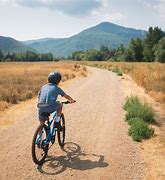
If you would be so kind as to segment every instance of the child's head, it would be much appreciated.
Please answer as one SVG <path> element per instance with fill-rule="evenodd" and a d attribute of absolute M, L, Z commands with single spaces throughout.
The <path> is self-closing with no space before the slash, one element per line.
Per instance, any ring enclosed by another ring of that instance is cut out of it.
<path fill-rule="evenodd" d="M 57 72 L 51 72 L 48 76 L 48 82 L 51 83 L 58 85 L 61 80 L 61 78 L 62 78 L 60 73 L 56 71 Z"/>

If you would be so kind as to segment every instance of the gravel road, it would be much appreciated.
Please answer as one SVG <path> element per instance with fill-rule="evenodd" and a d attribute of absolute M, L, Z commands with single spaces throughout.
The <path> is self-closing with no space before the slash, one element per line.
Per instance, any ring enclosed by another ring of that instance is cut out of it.
<path fill-rule="evenodd" d="M 124 112 L 122 108 L 122 104 L 124 100 L 124 94 L 120 80 L 114 73 L 108 71 L 95 68 L 87 68 L 90 72 L 89 76 L 84 78 L 75 80 L 64 90 L 78 101 L 74 104 L 70 105 L 64 105 L 64 112 L 66 120 L 66 144 L 63 151 L 60 149 L 57 143 L 53 145 L 49 152 L 48 156 L 45 162 L 42 166 L 37 166 L 32 162 L 31 153 L 31 143 L 33 134 L 38 123 L 37 116 L 36 99 L 25 102 L 24 109 L 17 114 L 17 121 L 12 125 L 5 129 L 0 128 L 0 180 L 23 180 L 30 179 L 39 180 L 46 179 L 51 180 L 55 179 L 62 180 L 79 180 L 83 179 L 88 180 L 127 180 L 131 179 L 138 180 L 142 180 L 146 170 L 144 161 L 141 156 L 139 147 L 128 135 L 128 126 L 124 120 Z"/>

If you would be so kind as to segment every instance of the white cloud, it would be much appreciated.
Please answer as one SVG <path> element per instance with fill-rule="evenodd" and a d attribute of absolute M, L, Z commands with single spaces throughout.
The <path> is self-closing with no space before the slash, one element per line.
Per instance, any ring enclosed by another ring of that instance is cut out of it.
<path fill-rule="evenodd" d="M 144 6 L 152 11 L 154 11 L 155 13 L 159 13 L 158 14 L 161 19 L 161 21 L 165 22 L 165 0 L 137 0 L 144 5 Z"/>
<path fill-rule="evenodd" d="M 27 39 L 34 39 L 44 37 L 68 37 L 77 33 L 84 29 L 94 26 L 99 23 L 105 21 L 109 21 L 113 23 L 128 27 L 138 28 L 147 30 L 151 26 L 158 26 L 165 31 L 165 0 L 99 0 L 0 0 L 0 21 L 2 25 L 0 28 L 0 33 L 1 35 L 14 37 L 20 40 Z"/>
<path fill-rule="evenodd" d="M 126 17 L 119 12 L 113 13 L 103 11 L 105 10 L 101 10 L 99 11 L 93 11 L 92 14 L 93 17 L 101 21 L 119 21 L 125 18 Z"/>
<path fill-rule="evenodd" d="M 101 0 L 102 6 L 97 9 L 92 11 L 91 15 L 96 19 L 100 20 L 101 21 L 119 21 L 125 18 L 125 17 L 122 13 L 117 11 L 117 12 L 112 10 L 111 5 L 111 1 L 107 0 Z"/>
<path fill-rule="evenodd" d="M 0 0 L 0 2 L 5 3 L 9 3 L 16 4 L 27 7 L 34 8 L 46 8 L 52 10 L 56 10 L 61 12 L 65 14 L 83 16 L 90 14 L 91 11 L 100 7 L 103 4 L 99 1 L 101 0 Z"/>
<path fill-rule="evenodd" d="M 160 2 L 157 7 L 160 17 L 163 22 L 165 22 L 165 0 L 160 0 Z"/>

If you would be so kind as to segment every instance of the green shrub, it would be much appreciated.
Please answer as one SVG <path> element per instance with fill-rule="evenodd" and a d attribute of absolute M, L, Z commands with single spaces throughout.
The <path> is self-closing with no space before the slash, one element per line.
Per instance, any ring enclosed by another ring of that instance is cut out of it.
<path fill-rule="evenodd" d="M 129 119 L 126 120 L 130 126 L 133 122 L 134 124 L 134 121 L 140 121 L 141 119 L 137 117 Z"/>
<path fill-rule="evenodd" d="M 114 67 L 112 70 L 112 72 L 116 73 L 118 76 L 122 76 L 123 75 L 121 69 L 120 71 L 119 67 Z"/>
<path fill-rule="evenodd" d="M 152 106 L 147 103 L 143 103 L 141 107 L 141 112 L 140 112 L 138 117 L 142 116 L 140 117 L 143 118 L 144 121 L 151 123 L 155 122 L 154 114 L 154 110 L 153 110 Z"/>
<path fill-rule="evenodd" d="M 126 115 L 126 120 L 128 120 L 132 118 L 137 118 L 135 117 L 142 119 L 147 122 L 152 123 L 155 121 L 154 117 L 154 113 L 153 109 L 149 104 L 140 102 L 139 98 L 137 96 L 133 97 L 132 96 L 128 98 L 127 98 L 125 103 L 123 107 L 127 112 Z"/>
<path fill-rule="evenodd" d="M 151 137 L 154 133 L 154 129 L 153 128 L 149 128 L 149 123 L 155 122 L 154 121 L 154 112 L 152 108 L 149 104 L 140 102 L 139 98 L 136 96 L 130 96 L 132 97 L 127 97 L 125 102 L 123 106 L 123 109 L 127 111 L 126 115 L 125 115 L 127 123 L 131 126 L 129 130 L 129 135 L 131 135 L 134 141 L 141 141 L 142 139 L 146 139 Z"/>
<path fill-rule="evenodd" d="M 152 137 L 154 133 L 154 129 L 153 128 L 149 128 L 149 127 L 148 123 L 147 123 L 142 120 L 136 120 L 132 121 L 132 122 L 131 126 L 129 130 L 129 135 L 131 135 L 133 139 L 134 140 L 139 142 L 143 139 L 146 139 L 151 137 L 151 135 Z"/>
<path fill-rule="evenodd" d="M 117 71 L 120 69 L 118 67 L 114 67 L 112 70 L 112 72 L 117 73 Z"/>
<path fill-rule="evenodd" d="M 122 76 L 123 75 L 121 71 L 117 72 L 118 77 L 119 76 Z"/>
<path fill-rule="evenodd" d="M 141 104 L 141 106 L 133 106 L 129 108 L 126 114 L 126 118 L 127 120 L 132 118 L 136 118 L 137 117 L 142 119 L 146 122 L 153 123 L 154 121 L 154 114 L 152 108 L 147 104 Z"/>
<path fill-rule="evenodd" d="M 135 107 L 135 105 L 139 106 L 141 104 L 139 98 L 136 96 L 129 96 L 131 97 L 127 97 L 125 102 L 123 106 L 123 109 L 127 111 L 133 104 Z"/>

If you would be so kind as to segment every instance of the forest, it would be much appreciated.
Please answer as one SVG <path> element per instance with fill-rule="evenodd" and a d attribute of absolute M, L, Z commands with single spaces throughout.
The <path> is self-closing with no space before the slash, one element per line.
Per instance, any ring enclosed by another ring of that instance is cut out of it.
<path fill-rule="evenodd" d="M 123 43 L 115 49 L 111 49 L 105 46 L 101 46 L 99 50 L 95 49 L 92 49 L 84 51 L 77 51 L 73 52 L 71 57 L 70 58 L 74 60 L 79 60 L 79 61 L 83 60 L 96 61 L 104 61 L 108 60 L 115 61 L 138 62 L 165 62 L 165 32 L 164 32 L 158 27 L 150 27 L 148 30 L 144 39 L 136 38 L 132 38 L 129 42 L 128 47 L 124 47 Z"/>

